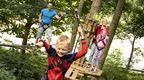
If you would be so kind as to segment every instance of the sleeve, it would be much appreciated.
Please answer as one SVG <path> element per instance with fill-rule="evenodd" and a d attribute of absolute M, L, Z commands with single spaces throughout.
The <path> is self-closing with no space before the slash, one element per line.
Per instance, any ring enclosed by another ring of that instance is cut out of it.
<path fill-rule="evenodd" d="M 53 17 L 54 16 L 58 15 L 56 11 L 54 9 L 53 13 Z"/>
<path fill-rule="evenodd" d="M 82 46 L 82 48 L 77 52 L 76 53 L 75 58 L 74 56 L 74 60 L 78 59 L 84 56 L 87 52 L 88 48 L 86 42 L 86 40 L 84 39 L 81 40 Z"/>
<path fill-rule="evenodd" d="M 44 41 L 43 42 L 43 48 L 44 46 L 47 52 L 50 48 L 50 45 L 48 44 Z"/>
<path fill-rule="evenodd" d="M 43 15 L 43 13 L 44 9 L 42 9 L 40 14 Z"/>

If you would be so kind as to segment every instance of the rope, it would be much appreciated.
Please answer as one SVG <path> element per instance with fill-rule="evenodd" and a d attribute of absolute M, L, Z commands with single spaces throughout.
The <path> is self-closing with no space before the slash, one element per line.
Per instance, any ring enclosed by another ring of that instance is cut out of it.
<path fill-rule="evenodd" d="M 77 9 L 75 9 L 76 18 L 78 23 L 78 27 L 80 24 L 80 17 L 78 13 Z M 79 41 L 78 41 L 80 37 L 80 32 L 78 38 L 76 41 L 76 43 L 73 49 L 73 54 L 75 52 L 77 45 Z"/>

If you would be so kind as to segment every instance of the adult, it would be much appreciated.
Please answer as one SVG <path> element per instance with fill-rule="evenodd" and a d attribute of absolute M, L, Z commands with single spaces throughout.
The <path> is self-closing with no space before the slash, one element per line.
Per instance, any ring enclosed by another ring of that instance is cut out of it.
<path fill-rule="evenodd" d="M 42 35 L 43 32 L 45 32 L 46 37 L 49 42 L 51 41 L 52 34 L 52 30 L 51 27 L 50 28 L 52 21 L 53 23 L 53 18 L 55 18 L 59 20 L 60 20 L 63 15 L 62 12 L 59 16 L 57 13 L 53 8 L 52 10 L 53 4 L 52 2 L 48 2 L 47 7 L 41 10 L 41 12 L 39 16 L 39 20 L 38 18 L 40 24 L 38 29 L 35 43 L 37 43 L 40 39 Z"/>

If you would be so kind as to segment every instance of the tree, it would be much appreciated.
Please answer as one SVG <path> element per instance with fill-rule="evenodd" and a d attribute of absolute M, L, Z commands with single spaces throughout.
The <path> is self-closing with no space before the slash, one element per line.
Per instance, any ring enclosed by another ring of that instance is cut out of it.
<path fill-rule="evenodd" d="M 126 72 L 128 72 L 128 71 L 133 64 L 131 63 L 133 63 L 137 60 L 134 60 L 134 57 L 139 56 L 143 56 L 142 52 L 139 48 L 135 48 L 135 44 L 134 46 L 136 40 L 137 40 L 143 36 L 143 30 L 142 32 L 143 28 L 141 27 L 139 27 L 143 25 L 143 21 L 141 19 L 143 16 L 143 0 L 136 0 L 130 1 L 132 0 L 127 0 L 126 3 L 123 15 L 122 14 L 122 19 L 120 24 L 119 25 L 118 30 L 117 28 L 117 33 L 116 37 L 120 38 L 121 39 L 129 39 L 129 40 L 131 44 L 131 51 L 130 56 L 128 60 L 128 62 L 126 66 Z"/>
<path fill-rule="evenodd" d="M 118 23 L 122 14 L 122 13 L 124 6 L 125 0 L 118 0 L 117 6 L 113 17 L 112 21 L 110 25 L 110 34 L 108 42 L 105 48 L 101 59 L 99 65 L 100 70 L 102 68 L 105 61 L 106 57 L 108 53 L 108 51 L 109 49 L 114 36 L 118 25 Z"/>
<path fill-rule="evenodd" d="M 38 14 L 37 14 L 40 8 L 39 8 L 41 4 L 42 3 L 37 4 L 37 2 L 33 1 L 22 0 L 24 1 L 18 0 L 7 1 L 3 0 L 7 3 L 5 4 L 10 4 L 8 5 L 3 6 L 3 11 L 0 12 L 4 14 L 2 16 L 1 18 L 5 17 L 4 18 L 4 21 L 2 18 L 1 22 L 1 25 L 2 23 L 4 27 L 2 27 L 1 31 L 3 32 L 7 32 L 11 34 L 13 34 L 20 38 L 22 38 L 22 45 L 27 45 L 27 40 L 30 36 L 29 35 L 31 27 L 35 22 L 34 23 L 35 16 L 38 16 Z M 25 53 L 25 50 L 22 50 L 22 53 Z M 7 15 L 6 15 L 3 13 L 7 13 Z"/>
<path fill-rule="evenodd" d="M 93 19 L 94 16 L 100 9 L 101 4 L 102 0 L 91 0 L 93 1 L 91 7 L 90 11 L 87 15 L 87 18 L 85 19 L 91 19 L 89 20 Z"/>
<path fill-rule="evenodd" d="M 23 1 L 19 0 L 15 0 L 9 1 L 5 0 L 1 0 L 0 2 L 5 4 L 1 5 L 0 6 L 1 10 L 0 13 L 1 13 L 0 17 L 1 21 L 0 19 L 0 24 L 2 25 L 1 30 L 1 32 L 6 32 L 10 34 L 13 34 L 20 38 L 22 38 L 23 42 L 22 40 L 22 45 L 27 45 L 27 40 L 30 38 L 35 37 L 36 30 L 30 26 L 34 25 L 32 24 L 37 24 L 38 20 L 37 22 L 38 16 L 39 14 L 41 9 L 45 6 L 47 1 L 43 0 L 34 0 L 30 1 L 24 0 Z M 59 31 L 61 30 L 64 31 L 68 28 L 66 26 L 64 29 L 64 27 L 60 25 L 64 23 L 64 20 L 60 20 L 62 21 L 54 22 L 54 26 L 56 26 L 60 29 L 56 30 Z M 56 5 L 55 8 L 59 10 L 61 10 L 58 8 L 62 8 L 62 10 L 64 6 L 66 11 L 68 10 L 68 7 L 66 7 L 67 3 L 65 0 L 61 0 L 61 4 Z M 69 21 L 68 24 L 71 23 L 73 22 L 68 20 L 73 20 L 68 18 L 65 18 Z M 54 1 L 52 2 L 57 3 L 59 3 L 56 1 L 59 1 L 60 0 Z M 20 52 L 25 53 L 25 51 L 23 50 Z M 68 12 L 70 12 L 69 10 Z M 29 35 L 30 34 L 32 35 Z"/>
<path fill-rule="evenodd" d="M 86 17 L 85 21 L 84 22 L 88 21 L 90 18 L 92 20 L 96 12 L 97 13 L 99 11 L 101 3 L 101 0 L 93 0 L 92 3 L 91 8 L 89 12 Z M 78 22 L 73 23 L 75 24 L 72 29 L 72 34 L 73 34 L 71 38 L 72 48 L 73 46 L 75 41 L 77 30 Z M 81 4 L 84 4 L 84 0 L 80 0 L 79 6 L 78 9 L 78 15 L 82 14 L 80 13 L 82 12 L 84 12 L 80 10 L 82 10 L 82 6 L 84 6 Z M 86 6 L 83 7 L 84 9 L 85 7 Z"/>
<path fill-rule="evenodd" d="M 75 41 L 75 40 L 77 33 L 77 27 L 80 23 L 80 19 L 79 21 L 80 17 L 80 13 L 81 14 L 84 3 L 84 0 L 80 0 L 78 8 L 76 14 L 77 19 L 74 23 L 74 26 L 72 26 L 72 33 L 73 35 L 71 37 L 71 45 L 73 48 Z"/>
<path fill-rule="evenodd" d="M 125 32 L 129 34 L 132 34 L 131 38 L 132 36 L 133 38 L 132 45 L 130 57 L 128 61 L 128 63 L 126 67 L 126 72 L 128 72 L 129 68 L 130 70 L 132 60 L 133 58 L 134 53 L 135 49 L 134 44 L 136 40 L 136 39 L 140 38 L 144 36 L 144 30 L 143 32 L 144 26 L 144 21 L 141 19 L 144 18 L 143 14 L 144 16 L 144 9 L 143 5 L 140 5 L 140 3 L 136 1 L 134 1 L 131 3 L 131 7 L 133 8 L 130 8 L 134 10 L 130 12 L 127 12 L 127 14 L 131 14 L 127 17 L 129 18 L 125 18 L 126 23 L 127 27 L 125 29 L 126 31 Z M 137 0 L 140 1 L 142 0 Z M 134 4 L 135 3 L 137 4 Z"/>

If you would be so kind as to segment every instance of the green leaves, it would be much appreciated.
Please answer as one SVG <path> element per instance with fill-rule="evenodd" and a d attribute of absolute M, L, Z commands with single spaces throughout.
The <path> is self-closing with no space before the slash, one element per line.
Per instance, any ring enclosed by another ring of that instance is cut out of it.
<path fill-rule="evenodd" d="M 128 80 L 128 79 L 124 71 L 124 69 L 122 69 L 123 63 L 124 65 L 124 60 L 122 58 L 122 54 L 120 50 L 119 49 L 115 49 L 110 55 L 107 56 L 109 57 L 107 57 L 105 65 L 103 71 L 104 69 L 104 75 L 105 75 L 107 80 Z"/>
<path fill-rule="evenodd" d="M 0 49 L 0 70 L 1 70 L 4 72 L 0 72 L 0 80 L 9 80 L 11 79 L 5 79 L 5 77 L 9 78 L 10 77 L 14 77 L 11 80 L 38 80 L 41 76 L 42 74 L 43 76 L 44 71 L 46 68 L 46 66 L 44 66 L 46 63 L 46 58 L 42 57 L 38 55 L 31 55 L 29 54 L 25 55 L 21 54 L 18 52 L 14 50 L 12 51 L 9 50 L 8 52 L 8 50 Z M 7 77 L 8 73 L 10 76 Z M 3 70 L 7 70 L 5 71 Z"/>
<path fill-rule="evenodd" d="M 4 68 L 0 68 L 0 80 L 16 80 L 16 78 L 13 74 L 8 71 L 7 72 Z"/>

